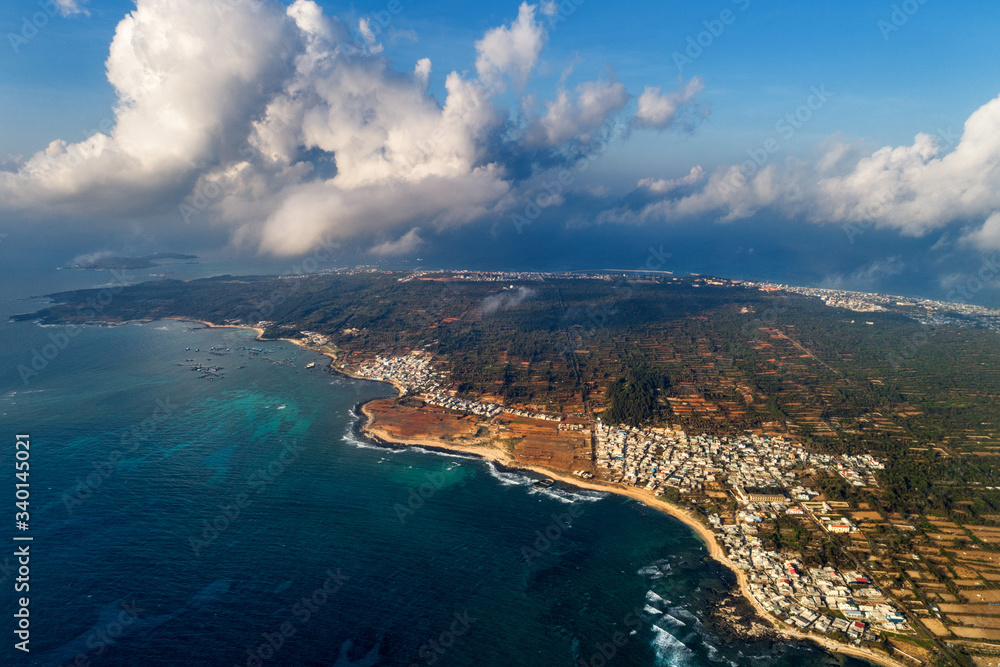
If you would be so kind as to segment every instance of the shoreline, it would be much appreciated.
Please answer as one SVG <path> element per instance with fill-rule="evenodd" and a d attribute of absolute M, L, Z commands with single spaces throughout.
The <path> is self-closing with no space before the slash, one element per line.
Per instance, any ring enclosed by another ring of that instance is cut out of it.
<path fill-rule="evenodd" d="M 751 604 L 757 613 L 779 636 L 817 644 L 828 651 L 862 659 L 886 667 L 913 667 L 889 656 L 842 644 L 831 639 L 777 626 L 777 622 L 749 592 L 749 580 L 745 572 L 730 560 L 710 529 L 695 518 L 688 510 L 660 499 L 648 490 L 597 480 L 585 480 L 562 471 L 516 461 L 509 454 L 490 446 L 459 445 L 420 438 L 401 438 L 390 434 L 376 425 L 374 417 L 367 408 L 368 401 L 362 401 L 356 407 L 357 418 L 354 428 L 356 434 L 364 436 L 374 445 L 395 449 L 418 447 L 433 451 L 471 455 L 511 470 L 532 472 L 578 488 L 626 496 L 677 519 L 694 532 L 706 546 L 710 557 L 734 573 L 741 596 Z"/>
<path fill-rule="evenodd" d="M 740 595 L 751 604 L 757 613 L 779 636 L 813 643 L 830 652 L 861 659 L 886 667 L 913 667 L 885 655 L 846 645 L 828 638 L 805 633 L 785 627 L 778 627 L 777 622 L 750 593 L 747 573 L 730 560 L 710 529 L 699 521 L 686 509 L 663 500 L 648 490 L 600 480 L 585 480 L 563 471 L 517 461 L 509 454 L 489 445 L 460 445 L 430 439 L 397 437 L 378 427 L 367 405 L 376 398 L 359 401 L 355 408 L 356 419 L 352 427 L 353 432 L 376 446 L 392 449 L 403 449 L 416 446 L 432 451 L 464 454 L 488 461 L 510 470 L 532 472 L 578 488 L 626 496 L 673 517 L 692 530 L 705 545 L 711 558 L 735 574 Z M 209 328 L 228 328 L 254 331 L 258 341 L 284 341 L 330 358 L 329 370 L 352 379 L 391 384 L 401 396 L 407 391 L 405 387 L 393 381 L 362 378 L 335 366 L 337 358 L 334 354 L 314 348 L 300 341 L 285 338 L 265 340 L 263 328 L 247 325 L 220 325 L 207 321 L 189 317 L 163 317 L 158 319 L 197 323 Z"/>

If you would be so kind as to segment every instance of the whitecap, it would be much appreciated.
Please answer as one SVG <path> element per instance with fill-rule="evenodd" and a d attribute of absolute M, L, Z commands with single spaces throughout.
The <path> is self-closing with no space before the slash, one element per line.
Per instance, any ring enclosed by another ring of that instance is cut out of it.
<path fill-rule="evenodd" d="M 639 569 L 636 573 L 650 579 L 658 579 L 663 578 L 664 574 L 663 570 L 658 565 L 651 565 Z"/>
<path fill-rule="evenodd" d="M 566 504 L 573 504 L 579 502 L 595 502 L 606 498 L 607 494 L 600 492 L 586 490 L 570 491 L 553 488 L 543 488 L 533 487 L 528 493 L 540 494 Z"/>
<path fill-rule="evenodd" d="M 427 449 L 419 446 L 409 446 L 407 449 L 421 453 L 453 458 L 468 460 L 476 460 L 480 458 L 473 455 L 469 455 L 440 450 Z"/>
<path fill-rule="evenodd" d="M 675 607 L 670 609 L 670 612 L 690 622 L 694 622 L 696 624 L 700 624 L 700 619 L 694 614 L 689 610 L 683 607 Z"/>
<path fill-rule="evenodd" d="M 655 615 L 662 615 L 663 613 L 662 611 L 650 605 L 646 605 L 644 608 L 644 612 L 648 614 Z"/>
<path fill-rule="evenodd" d="M 356 437 L 353 432 L 349 432 L 342 437 L 342 441 L 360 449 L 369 449 L 378 450 L 385 453 L 398 453 L 404 450 L 396 449 L 370 443 Z"/>
<path fill-rule="evenodd" d="M 649 589 L 646 594 L 646 599 L 651 602 L 660 602 L 664 603 L 666 602 L 663 597 L 662 597 L 655 592 Z"/>
<path fill-rule="evenodd" d="M 691 650 L 667 631 L 653 624 L 652 628 L 654 633 L 652 644 L 657 656 L 657 665 L 676 667 L 684 667 L 694 655 Z"/>
<path fill-rule="evenodd" d="M 669 613 L 664 613 L 663 616 L 666 621 L 678 627 L 686 627 L 686 623 L 685 623 L 671 614 Z"/>
<path fill-rule="evenodd" d="M 534 480 L 522 474 L 510 472 L 499 471 L 492 461 L 486 461 L 486 468 L 490 475 L 496 479 L 502 484 L 506 486 L 528 486 L 534 483 Z"/>

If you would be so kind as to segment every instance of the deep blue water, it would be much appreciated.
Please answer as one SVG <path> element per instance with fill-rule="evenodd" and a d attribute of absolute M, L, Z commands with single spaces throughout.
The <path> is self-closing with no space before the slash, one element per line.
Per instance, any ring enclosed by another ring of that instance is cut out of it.
<path fill-rule="evenodd" d="M 707 611 L 735 581 L 683 524 L 627 499 L 584 492 L 534 490 L 525 476 L 497 471 L 482 461 L 419 451 L 394 452 L 364 445 L 350 434 L 356 402 L 393 393 L 387 385 L 351 380 L 305 365 L 320 357 L 285 343 L 255 342 L 250 332 L 202 328 L 182 321 L 86 328 L 64 340 L 65 328 L 6 322 L 7 315 L 40 307 L 25 296 L 102 282 L 106 274 L 42 271 L 3 282 L 0 294 L 0 497 L 11 498 L 0 539 L 12 545 L 14 434 L 31 434 L 31 653 L 13 649 L 13 575 L 1 570 L 0 664 L 61 665 L 523 665 L 527 666 L 784 665 L 852 664 L 810 647 L 733 640 L 713 626 Z M 24 381 L 17 367 L 30 365 L 34 351 L 65 342 L 44 368 Z M 222 369 L 222 379 L 210 380 L 190 368 L 195 362 Z M 223 356 L 208 353 L 213 345 L 232 349 Z M 264 348 L 260 355 L 237 350 L 241 346 Z M 559 527 L 570 512 L 578 516 L 569 527 Z M 523 547 L 541 548 L 529 562 Z M 423 485 L 425 501 L 411 500 Z M 536 542 L 548 530 L 551 542 Z"/>

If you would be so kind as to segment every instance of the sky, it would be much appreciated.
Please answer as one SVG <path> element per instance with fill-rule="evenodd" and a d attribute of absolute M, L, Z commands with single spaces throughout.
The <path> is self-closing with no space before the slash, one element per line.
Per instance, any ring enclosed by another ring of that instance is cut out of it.
<path fill-rule="evenodd" d="M 752 0 L 643 3 L 588 0 L 476 3 L 394 0 L 348 4 L 308 0 L 10 0 L 0 13 L 0 260 L 44 253 L 63 263 L 81 254 L 172 251 L 291 261 L 333 247 L 340 263 L 491 268 L 637 268 L 655 248 L 670 248 L 664 269 L 943 297 L 980 275 L 971 301 L 996 302 L 1000 269 L 990 270 L 1000 244 L 1000 6 L 986 1 L 783 3 Z"/>

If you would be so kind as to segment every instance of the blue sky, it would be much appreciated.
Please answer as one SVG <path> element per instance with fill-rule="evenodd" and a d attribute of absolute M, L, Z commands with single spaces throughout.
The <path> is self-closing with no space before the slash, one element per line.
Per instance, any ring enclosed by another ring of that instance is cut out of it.
<path fill-rule="evenodd" d="M 737 17 L 682 74 L 703 76 L 713 116 L 694 136 L 679 142 L 671 135 L 633 142 L 615 154 L 615 169 L 638 163 L 667 175 L 686 170 L 693 161 L 708 164 L 736 159 L 742 146 L 750 147 L 773 132 L 773 123 L 800 104 L 812 85 L 826 84 L 837 99 L 798 136 L 791 151 L 809 153 L 823 137 L 839 133 L 881 145 L 908 143 L 917 132 L 960 127 L 971 112 L 1000 93 L 1000 40 L 996 40 L 1000 6 L 985 0 L 955 4 L 928 0 L 887 42 L 877 23 L 891 20 L 894 3 L 851 0 L 836 3 L 718 2 L 703 3 L 621 1 L 610 12 L 605 3 L 586 0 L 551 33 L 540 70 L 530 88 L 544 90 L 572 61 L 581 60 L 568 83 L 598 76 L 611 66 L 620 80 L 637 88 L 650 81 L 669 87 L 679 74 L 673 57 L 726 9 Z M 77 139 L 108 115 L 115 98 L 103 66 L 117 22 L 134 7 L 133 1 L 90 1 L 82 5 L 91 15 L 56 17 L 15 55 L 7 44 L 0 52 L 0 152 L 18 154 L 34 153 L 56 136 Z M 472 44 L 484 31 L 515 16 L 519 2 L 491 2 L 489 7 L 462 2 L 401 2 L 403 12 L 393 17 L 392 27 L 415 32 L 416 42 L 405 38 L 387 46 L 387 55 L 405 70 L 423 56 L 441 64 L 439 71 L 471 69 L 475 56 Z M 14 0 L 0 5 L 0 21 L 5 33 L 19 33 L 22 20 L 40 10 L 37 2 Z M 372 16 L 386 9 L 386 2 L 344 3 L 319 2 L 332 15 Z M 440 95 L 443 82 L 439 75 L 432 90 Z"/>
<path fill-rule="evenodd" d="M 500 257 L 513 257 L 521 235 L 508 238 L 510 225 L 541 188 L 582 157 L 589 166 L 546 206 L 532 232 L 557 245 L 572 237 L 654 237 L 700 229 L 707 249 L 715 239 L 740 237 L 777 253 L 788 230 L 824 239 L 832 226 L 873 225 L 864 254 L 847 247 L 840 267 L 828 266 L 811 281 L 854 285 L 881 272 L 899 282 L 912 269 L 936 262 L 927 283 L 945 287 L 963 262 L 1000 248 L 1000 204 L 990 192 L 1000 151 L 988 146 L 1000 107 L 1000 7 L 989 1 L 781 3 L 758 0 L 647 3 L 635 1 L 549 4 L 379 1 L 353 4 L 300 0 L 289 10 L 275 0 L 138 0 L 13 0 L 0 6 L 5 41 L 0 49 L 0 198 L 10 229 L 48 230 L 76 239 L 82 253 L 137 245 L 139 237 L 231 252 L 306 253 L 321 232 L 332 233 L 359 258 L 410 261 L 418 254 L 460 256 L 475 229 L 492 234 Z M 275 53 L 255 54 L 246 65 L 260 81 L 243 82 L 226 53 L 252 51 L 258 43 Z M 105 65 L 118 25 L 134 10 L 137 39 L 121 40 L 118 61 Z M 341 60 L 296 78 L 291 73 L 303 52 Z M 277 107 L 297 109 L 294 127 L 252 124 Z M 230 184 L 198 210 L 196 227 L 183 208 L 223 179 Z M 153 72 L 169 85 L 150 93 L 127 81 L 133 71 Z M 356 141 L 371 125 L 343 129 L 360 116 L 374 118 L 385 146 Z M 429 149 L 413 138 L 397 142 L 410 127 L 418 135 L 441 123 L 450 124 Z M 185 60 L 182 46 L 188 38 L 210 45 L 200 61 Z M 214 15 L 191 18 L 215 2 L 236 12 L 213 28 Z M 787 135 L 778 130 L 783 117 L 805 111 L 808 118 Z M 119 94 L 138 95 L 123 130 Z M 766 160 L 741 176 L 732 174 L 766 146 Z M 401 116 L 422 94 L 434 101 L 410 119 Z M 67 161 L 86 146 L 98 147 L 81 166 Z M 426 57 L 434 66 L 426 82 L 413 68 Z M 368 18 L 378 34 L 367 44 L 359 20 Z M 452 73 L 471 89 L 456 92 L 445 87 Z M 954 157 L 964 123 L 979 118 Z M 671 112 L 643 116 L 644 101 Z M 366 109 L 340 107 L 355 96 L 366 100 Z M 67 143 L 46 155 L 35 155 L 57 138 Z M 441 113 L 446 103 L 460 109 L 460 121 Z M 247 142 L 261 152 L 240 163 Z M 124 82 L 124 94 L 109 84 L 109 73 Z M 487 106 L 459 106 L 470 94 Z M 217 91 L 231 84 L 244 87 L 228 96 Z M 355 57 L 334 56 L 349 42 Z M 798 246 L 797 262 L 807 266 L 810 257 Z M 612 138 L 606 149 L 599 138 L 608 127 Z M 392 201 L 390 209 L 371 205 L 382 197 Z M 471 110 L 485 108 L 492 116 L 475 118 Z M 231 31 L 237 15 L 248 23 Z M 922 131 L 938 139 L 914 139 Z"/>

